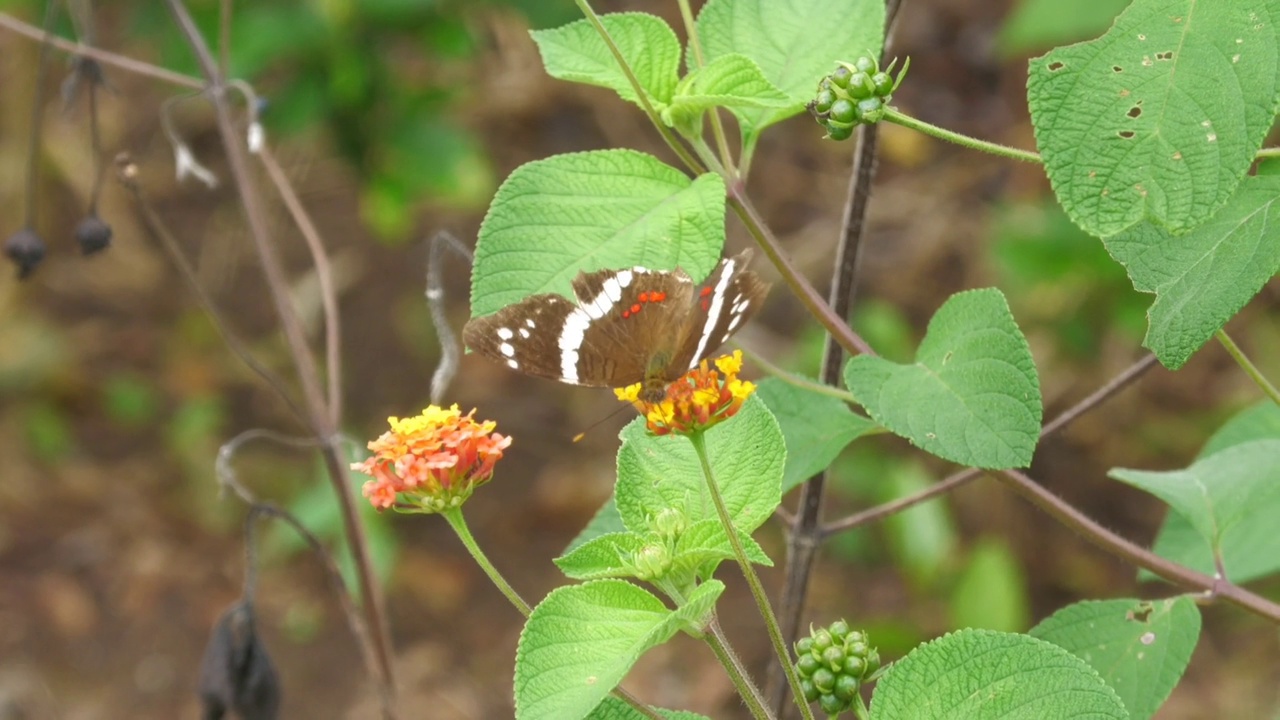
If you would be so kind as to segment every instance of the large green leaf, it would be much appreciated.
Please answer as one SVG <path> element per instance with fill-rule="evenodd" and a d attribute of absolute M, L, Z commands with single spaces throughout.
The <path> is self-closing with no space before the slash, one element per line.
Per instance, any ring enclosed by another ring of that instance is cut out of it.
<path fill-rule="evenodd" d="M 659 269 L 682 268 L 697 280 L 708 275 L 719 259 L 724 239 L 724 183 L 718 175 L 708 174 L 692 179 L 648 154 L 618 149 L 553 156 L 518 167 L 498 189 L 478 236 L 472 280 L 472 315 L 481 317 L 535 293 L 553 292 L 571 295 L 570 282 L 579 271 L 638 265 Z"/>
<path fill-rule="evenodd" d="M 1096 720 L 1124 720 L 1129 717 L 1119 697 L 1087 663 L 1057 645 L 1024 635 L 984 630 L 961 630 L 920 646 L 892 666 L 876 686 L 870 716 L 872 720 L 1062 720 L 1073 718 Z"/>
<path fill-rule="evenodd" d="M 829 465 L 844 448 L 855 439 L 877 429 L 875 423 L 851 411 L 846 404 L 837 398 L 808 390 L 775 378 L 766 378 L 758 384 L 757 394 L 773 414 L 781 429 L 785 442 L 787 452 L 781 490 L 786 493 Z"/>
<path fill-rule="evenodd" d="M 1134 0 L 1105 35 L 1095 40 L 1056 49 L 1030 62 L 1028 97 L 1036 136 L 1055 194 L 1072 219 L 1089 232 L 1104 238 L 1147 220 L 1178 234 L 1205 222 L 1228 202 L 1273 123 L 1280 87 L 1280 0 Z"/>
<path fill-rule="evenodd" d="M 654 594 L 621 580 L 600 580 L 553 590 L 532 612 L 521 635 L 516 654 L 515 687 L 516 717 L 520 720 L 570 720 L 587 717 L 622 678 L 645 651 L 667 641 L 678 631 L 700 625 L 725 586 L 713 580 L 698 587 L 683 606 L 672 612 Z"/>
<path fill-rule="evenodd" d="M 661 18 L 643 13 L 618 13 L 599 16 L 602 23 L 653 105 L 669 103 L 677 85 L 681 50 L 679 41 L 674 32 Z M 632 84 L 623 71 L 602 37 L 588 20 L 583 19 L 558 28 L 530 32 L 538 47 L 548 74 L 559 79 L 612 88 L 623 99 L 640 105 Z"/>
<path fill-rule="evenodd" d="M 647 720 L 648 716 L 641 713 L 619 698 L 610 696 L 606 698 L 600 705 L 587 716 L 587 720 Z M 669 720 L 711 720 L 705 716 L 693 712 L 656 709 L 660 716 Z"/>
<path fill-rule="evenodd" d="M 755 62 L 769 81 L 790 99 L 789 105 L 781 108 L 734 108 L 747 136 L 758 134 L 765 127 L 799 113 L 816 92 L 819 79 L 833 70 L 836 61 L 851 61 L 861 55 L 878 56 L 884 36 L 884 3 L 877 0 L 709 0 L 699 13 L 696 26 L 707 62 L 728 54 L 742 53 Z"/>
<path fill-rule="evenodd" d="M 1027 342 L 1017 326 L 1002 294 L 993 288 L 959 293 L 948 300 L 932 319 L 913 364 L 900 365 L 881 358 L 863 355 L 851 359 L 845 369 L 845 383 L 875 421 L 930 453 L 961 464 L 996 469 L 1028 466 L 1038 440 L 1042 413 L 1038 378 Z"/>
<path fill-rule="evenodd" d="M 1152 717 L 1172 691 L 1188 665 L 1200 633 L 1201 617 L 1194 601 L 1188 595 L 1157 601 L 1126 599 L 1080 602 L 1059 610 L 1030 631 L 1031 636 L 1059 645 L 1089 663 L 1117 693 L 1134 720 L 1145 720 Z"/>
<path fill-rule="evenodd" d="M 1177 369 L 1258 292 L 1280 268 L 1280 224 L 1269 214 L 1280 197 L 1280 175 L 1246 178 L 1231 201 L 1207 223 L 1184 235 L 1175 236 L 1148 222 L 1103 241 L 1111 255 L 1127 269 L 1136 290 L 1155 293 L 1157 298 L 1148 313 L 1149 326 L 1144 345 L 1152 350 L 1166 367 Z"/>
<path fill-rule="evenodd" d="M 695 133 L 698 128 L 693 121 L 709 108 L 720 106 L 730 108 L 781 108 L 790 105 L 790 99 L 768 80 L 753 60 L 743 54 L 732 53 L 718 57 L 703 67 L 693 71 L 681 82 L 669 108 L 663 111 L 663 118 L 668 124 L 689 126 Z"/>
<path fill-rule="evenodd" d="M 1112 469 L 1110 476 L 1151 493 L 1165 501 L 1188 522 L 1202 542 L 1201 548 L 1223 554 L 1225 564 L 1225 549 L 1234 545 L 1256 553 L 1259 548 L 1259 522 L 1265 522 L 1274 535 L 1274 518 L 1280 517 L 1280 462 L 1280 440 L 1267 439 L 1245 442 L 1229 447 L 1197 461 L 1184 470 L 1156 472 L 1127 469 Z M 1234 567 L 1225 566 L 1227 576 L 1235 580 Z"/>
<path fill-rule="evenodd" d="M 1222 540 L 1221 555 L 1233 581 L 1239 583 L 1270 575 L 1280 570 L 1280 533 L 1277 532 L 1273 512 L 1254 512 L 1243 518 Z M 1234 416 L 1215 433 L 1201 450 L 1199 457 L 1205 458 L 1236 445 L 1256 440 L 1280 440 L 1280 407 L 1269 400 L 1264 400 Z M 1212 551 L 1184 516 L 1175 512 L 1169 512 L 1154 542 L 1153 550 L 1163 557 L 1208 574 L 1214 574 L 1215 568 Z M 1144 570 L 1139 573 L 1140 579 L 1155 579 L 1154 575 Z"/>

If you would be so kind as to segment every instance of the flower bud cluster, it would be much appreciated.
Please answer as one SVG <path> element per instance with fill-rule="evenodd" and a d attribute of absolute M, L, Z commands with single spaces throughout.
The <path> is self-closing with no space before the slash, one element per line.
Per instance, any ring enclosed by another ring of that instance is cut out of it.
<path fill-rule="evenodd" d="M 796 667 L 801 677 L 800 684 L 807 702 L 817 701 L 821 709 L 832 717 L 849 709 L 857 696 L 862 682 L 881 667 L 878 651 L 870 645 L 866 634 L 857 630 L 851 630 L 845 621 L 838 620 L 826 628 L 811 629 L 809 636 L 800 639 L 794 644 L 797 656 Z"/>
<path fill-rule="evenodd" d="M 888 102 L 906 74 L 909 64 L 909 59 L 897 75 L 892 75 L 896 59 L 881 71 L 875 58 L 863 56 L 851 63 L 839 62 L 835 70 L 820 80 L 816 96 L 807 106 L 818 122 L 827 129 L 827 137 L 836 140 L 848 139 L 857 125 L 876 123 L 885 116 Z"/>

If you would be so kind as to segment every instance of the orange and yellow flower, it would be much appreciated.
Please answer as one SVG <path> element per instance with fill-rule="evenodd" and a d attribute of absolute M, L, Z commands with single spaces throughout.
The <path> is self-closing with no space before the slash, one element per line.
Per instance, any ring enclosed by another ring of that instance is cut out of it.
<path fill-rule="evenodd" d="M 714 361 L 716 369 L 710 369 L 705 359 L 696 367 L 668 386 L 665 397 L 661 401 L 650 403 L 641 399 L 642 383 L 614 390 L 619 400 L 631 403 L 646 418 L 648 430 L 656 435 L 674 433 L 687 434 L 704 430 L 735 415 L 756 387 L 752 382 L 740 380 L 737 375 L 742 365 L 742 352 L 738 350 L 731 355 L 722 356 Z"/>
<path fill-rule="evenodd" d="M 474 490 L 492 477 L 495 465 L 511 442 L 511 438 L 494 432 L 496 425 L 493 421 L 476 422 L 472 417 L 475 409 L 463 416 L 456 404 L 447 409 L 432 405 L 417 416 L 409 418 L 389 417 L 390 430 L 368 444 L 372 454 L 367 460 L 351 464 L 352 469 L 372 476 L 363 487 L 363 495 L 379 510 L 393 507 L 415 511 L 438 512 L 461 505 Z"/>

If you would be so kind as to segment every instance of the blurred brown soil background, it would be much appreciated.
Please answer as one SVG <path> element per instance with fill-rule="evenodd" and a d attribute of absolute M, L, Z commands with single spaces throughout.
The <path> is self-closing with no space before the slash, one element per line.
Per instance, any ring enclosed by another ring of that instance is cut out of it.
<path fill-rule="evenodd" d="M 0 290 L 0 719 L 198 718 L 195 688 L 201 652 L 213 621 L 238 595 L 243 565 L 242 504 L 219 493 L 212 466 L 220 442 L 254 426 L 298 432 L 279 401 L 226 350 L 164 255 L 147 237 L 127 196 L 109 181 L 101 212 L 116 232 L 113 246 L 99 257 L 81 258 L 71 239 L 93 183 L 83 104 L 64 114 L 53 96 L 45 119 L 39 228 L 51 251 L 33 278 L 20 284 L 6 266 Z M 516 440 L 494 479 L 466 507 L 473 530 L 498 566 L 531 602 L 566 580 L 551 563 L 609 495 L 621 413 L 593 429 L 581 444 L 569 440 L 615 408 L 611 394 L 533 380 L 467 357 L 447 399 L 493 420 Z M 995 205 L 1046 198 L 1050 190 L 1039 168 L 987 157 L 887 125 L 868 231 L 860 297 L 898 306 L 919 336 L 932 312 L 953 292 L 996 283 L 989 254 Z M 291 137 L 276 148 L 334 257 L 341 297 L 348 430 L 359 439 L 380 433 L 385 416 L 412 414 L 425 405 L 438 350 L 422 298 L 426 253 L 422 243 L 380 243 L 360 222 L 360 179 L 320 133 Z M 405 718 L 509 718 L 512 663 L 521 622 L 439 519 L 384 516 L 371 521 L 392 528 L 400 547 L 387 590 Z M 1163 515 L 1160 503 L 1104 477 L 1110 466 L 1180 468 L 1221 421 L 1258 394 L 1220 349 L 1211 344 L 1175 375 L 1160 369 L 1041 447 L 1032 475 L 1107 526 L 1140 542 L 1150 542 Z M 466 11 L 481 51 L 462 71 L 470 90 L 453 111 L 483 140 L 497 180 L 524 162 L 563 152 L 625 146 L 674 161 L 638 112 L 603 90 L 557 82 L 545 76 L 521 15 L 481 6 Z M 101 101 L 105 146 L 134 155 L 146 187 L 231 320 L 269 364 L 284 370 L 287 361 L 232 190 L 174 182 L 172 153 L 160 130 L 157 106 L 180 90 L 107 68 L 115 92 Z M 1034 146 L 1025 104 L 1025 57 L 999 59 L 993 41 L 1011 3 L 976 0 L 906 0 L 893 51 L 912 58 L 910 77 L 894 99 L 903 111 L 952 130 L 1024 148 Z M 376 717 L 361 660 L 316 561 L 277 552 L 265 559 L 258 592 L 259 624 L 283 681 L 285 718 Z M 1077 599 L 1169 595 L 1169 586 L 1135 583 L 1134 570 L 1082 541 L 991 482 L 980 479 L 948 499 L 965 545 L 996 537 L 1011 548 L 1025 578 L 1033 622 Z M 825 290 L 853 147 L 822 140 L 817 125 L 800 116 L 768 134 L 757 155 L 749 189 L 794 260 Z M 1207 608 L 1205 629 L 1186 677 L 1158 718 L 1272 718 L 1280 705 L 1280 653 L 1276 629 L 1235 609 Z M 927 638 L 949 630 L 945 599 L 914 591 L 883 551 L 855 563 L 829 552 L 818 565 L 807 617 L 823 624 L 839 616 Z M 720 718 L 745 717 L 710 653 L 685 637 L 646 656 L 626 684 L 642 698 Z M 6 235 L 20 226 L 36 44 L 0 30 L 0 227 Z M 1087 358 L 1062 350 L 1051 331 L 1027 322 L 1050 418 L 1139 357 L 1138 337 L 1109 330 Z M 254 444 L 237 461 L 244 483 L 288 505 L 321 482 L 313 456 Z M 805 315 L 799 303 L 777 284 L 762 317 L 741 335 L 742 343 L 777 361 L 790 362 Z M 736 571 L 726 565 L 725 626 L 755 669 L 769 659 L 762 628 Z M 316 339 L 321 336 L 318 298 L 299 237 L 278 205 L 271 206 L 278 240 L 294 273 L 294 297 Z M 1264 370 L 1276 375 L 1275 293 L 1267 290 L 1233 324 Z M 201 160 L 227 179 L 210 113 L 195 101 L 183 106 L 180 126 Z M 412 237 L 446 228 L 472 243 L 484 209 L 427 206 Z M 109 9 L 100 17 L 99 44 L 127 55 L 154 59 L 153 38 L 122 36 Z M 454 330 L 468 317 L 466 268 L 450 259 L 449 292 Z M 599 9 L 656 11 L 678 27 L 673 2 L 599 2 Z M 1060 312 L 1031 295 L 1014 300 L 1019 321 Z M 780 531 L 772 524 L 760 536 L 781 563 Z M 835 495 L 828 518 L 864 506 Z M 50 89 L 62 78 L 65 57 L 55 51 Z M 730 245 L 744 247 L 748 238 L 730 218 Z M 910 455 L 905 443 L 884 439 L 885 453 Z M 862 535 L 874 548 L 884 539 L 875 527 Z M 763 575 L 772 591 L 782 578 L 777 568 Z M 928 469 L 940 479 L 950 468 L 932 461 Z"/>

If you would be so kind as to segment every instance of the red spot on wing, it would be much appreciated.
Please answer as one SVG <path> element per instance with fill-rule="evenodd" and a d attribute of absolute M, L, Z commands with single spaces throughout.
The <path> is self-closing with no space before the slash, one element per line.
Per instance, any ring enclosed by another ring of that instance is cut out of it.
<path fill-rule="evenodd" d="M 630 313 L 633 314 L 640 312 L 641 308 L 641 305 L 637 303 L 632 305 L 630 309 Z"/>
<path fill-rule="evenodd" d="M 700 292 L 700 296 L 704 298 L 709 297 L 712 293 L 712 288 L 709 286 L 702 288 Z"/>

